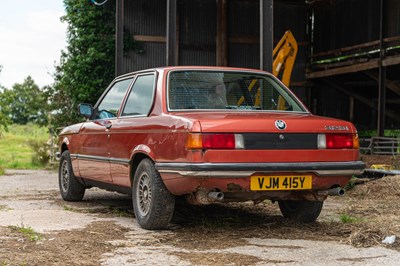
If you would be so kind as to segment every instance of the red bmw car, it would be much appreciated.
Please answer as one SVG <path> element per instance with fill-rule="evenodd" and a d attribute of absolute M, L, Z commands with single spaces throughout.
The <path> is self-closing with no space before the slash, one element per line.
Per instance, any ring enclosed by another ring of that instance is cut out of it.
<path fill-rule="evenodd" d="M 82 199 L 87 188 L 98 187 L 132 195 L 134 213 L 139 224 L 145 229 L 161 229 L 168 225 L 174 212 L 175 198 L 183 195 L 191 204 L 209 204 L 218 202 L 247 201 L 261 202 L 267 199 L 278 202 L 283 216 L 304 222 L 316 221 L 327 195 L 344 195 L 344 187 L 352 176 L 363 172 L 365 164 L 359 160 L 359 143 L 356 129 L 350 122 L 312 115 L 293 93 L 271 74 L 260 70 L 213 67 L 166 67 L 134 72 L 116 78 L 104 92 L 94 107 L 86 103 L 79 106 L 79 113 L 87 118 L 86 122 L 65 127 L 60 134 L 60 154 L 59 183 L 62 199 L 69 201 L 77 201 Z"/>

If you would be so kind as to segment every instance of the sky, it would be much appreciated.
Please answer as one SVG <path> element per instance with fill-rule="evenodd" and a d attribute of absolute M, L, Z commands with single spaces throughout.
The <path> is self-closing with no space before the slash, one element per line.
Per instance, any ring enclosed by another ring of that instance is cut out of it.
<path fill-rule="evenodd" d="M 0 85 L 10 89 L 14 83 L 22 83 L 26 77 L 30 75 L 38 86 L 51 85 L 54 81 L 52 75 L 54 72 L 54 65 L 60 61 L 61 50 L 65 50 L 66 44 L 66 32 L 67 24 L 60 21 L 60 17 L 65 14 L 63 0 L 0 0 L 0 64 L 2 68 L 0 75 Z"/>

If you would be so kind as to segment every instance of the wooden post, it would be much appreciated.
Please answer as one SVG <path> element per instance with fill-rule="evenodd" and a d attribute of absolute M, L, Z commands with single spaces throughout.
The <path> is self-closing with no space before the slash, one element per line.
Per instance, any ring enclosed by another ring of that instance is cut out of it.
<path fill-rule="evenodd" d="M 123 42 L 124 35 L 123 31 L 124 27 L 124 0 L 116 0 L 116 25 L 115 52 L 115 76 L 119 76 L 119 75 L 123 74 L 123 51 L 124 47 Z"/>
<path fill-rule="evenodd" d="M 349 98 L 349 120 L 350 122 L 354 122 L 354 98 L 355 97 L 351 96 Z"/>
<path fill-rule="evenodd" d="M 260 69 L 270 72 L 272 72 L 272 65 L 273 61 L 272 59 L 273 49 L 273 0 L 260 0 Z"/>
<path fill-rule="evenodd" d="M 382 137 L 384 136 L 385 122 L 385 118 L 386 96 L 386 67 L 383 66 L 383 61 L 385 56 L 384 37 L 384 0 L 380 0 L 380 48 L 379 71 L 379 84 L 378 115 L 378 136 Z"/>
<path fill-rule="evenodd" d="M 176 52 L 177 46 L 177 0 L 167 0 L 167 20 L 166 27 L 167 25 L 166 32 L 166 65 L 169 66 L 174 66 L 178 64 L 177 55 L 177 50 Z"/>
<path fill-rule="evenodd" d="M 228 45 L 227 34 L 228 36 L 227 29 L 227 1 L 225 0 L 217 0 L 217 19 L 216 42 L 216 65 L 219 66 L 227 66 L 228 64 L 228 59 L 227 55 Z"/>

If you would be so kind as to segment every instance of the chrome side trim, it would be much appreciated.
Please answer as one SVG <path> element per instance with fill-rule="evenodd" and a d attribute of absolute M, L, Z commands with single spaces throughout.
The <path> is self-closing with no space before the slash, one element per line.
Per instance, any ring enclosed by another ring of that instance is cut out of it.
<path fill-rule="evenodd" d="M 76 159 L 90 161 L 103 162 L 107 162 L 117 164 L 128 165 L 130 162 L 131 161 L 127 159 L 117 158 L 113 158 L 97 156 L 84 155 L 78 154 L 70 154 L 71 158 L 75 158 Z"/>

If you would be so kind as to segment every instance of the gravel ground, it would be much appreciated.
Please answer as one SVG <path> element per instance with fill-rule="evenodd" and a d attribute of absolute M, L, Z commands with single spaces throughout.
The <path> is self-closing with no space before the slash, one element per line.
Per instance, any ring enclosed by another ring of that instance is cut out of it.
<path fill-rule="evenodd" d="M 305 225 L 292 222 L 281 217 L 276 204 L 264 203 L 254 206 L 248 203 L 207 206 L 199 209 L 179 202 L 170 230 L 160 231 L 149 231 L 141 229 L 134 220 L 130 198 L 124 195 L 93 189 L 88 190 L 83 201 L 74 203 L 62 201 L 58 191 L 57 173 L 52 171 L 8 170 L 4 176 L 0 176 L 0 265 L 380 265 L 398 265 L 400 258 L 398 240 L 391 246 L 380 243 L 385 235 L 400 232 L 400 225 L 397 208 L 392 197 L 394 193 L 386 200 L 378 196 L 374 198 L 374 188 L 381 187 L 378 194 L 388 187 L 394 187 L 397 181 L 383 180 L 379 185 L 369 184 L 342 198 L 331 198 L 327 200 L 318 222 Z M 32 240 L 22 229 L 28 229 L 39 237 Z M 347 224 L 340 221 L 343 215 L 355 218 Z M 381 185 L 383 181 L 390 182 L 388 186 Z M 381 207 L 369 208 L 379 203 Z M 378 226 L 379 230 L 373 226 L 378 224 L 386 227 Z"/>

